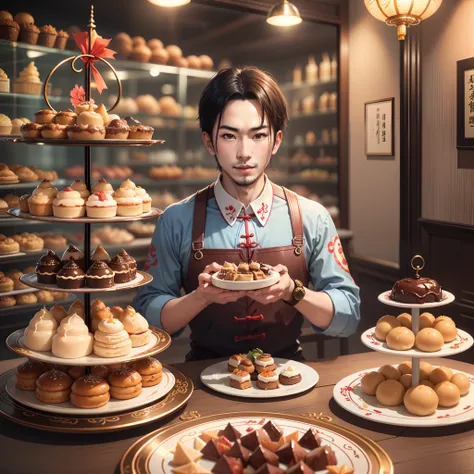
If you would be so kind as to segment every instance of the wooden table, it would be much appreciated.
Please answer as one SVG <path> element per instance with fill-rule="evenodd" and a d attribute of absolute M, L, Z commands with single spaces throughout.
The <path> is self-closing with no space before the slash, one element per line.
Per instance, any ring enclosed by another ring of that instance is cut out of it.
<path fill-rule="evenodd" d="M 203 368 L 216 361 L 205 361 L 177 364 L 176 367 L 190 377 L 195 384 L 196 390 L 184 410 L 198 412 L 202 416 L 219 413 L 255 410 L 296 414 L 315 412 L 330 415 L 334 422 L 353 429 L 377 442 L 387 451 L 395 466 L 395 474 L 474 473 L 474 422 L 446 427 L 422 429 L 395 427 L 380 424 L 356 417 L 339 408 L 332 399 L 333 386 L 343 377 L 370 367 L 404 361 L 403 356 L 396 357 L 372 352 L 341 357 L 323 362 L 307 362 L 319 372 L 320 380 L 316 388 L 301 396 L 271 401 L 250 400 L 228 397 L 210 391 L 201 384 L 199 375 Z M 167 419 L 131 430 L 95 435 L 49 433 L 28 428 L 15 424 L 4 418 L 0 417 L 0 472 L 7 474 L 56 474 L 107 474 L 119 472 L 118 467 L 121 457 L 130 445 L 142 436 L 165 425 L 180 422 L 179 412 Z M 449 359 L 430 359 L 432 365 L 443 365 L 474 374 L 474 366 Z M 0 373 L 18 365 L 21 360 L 0 361 Z"/>

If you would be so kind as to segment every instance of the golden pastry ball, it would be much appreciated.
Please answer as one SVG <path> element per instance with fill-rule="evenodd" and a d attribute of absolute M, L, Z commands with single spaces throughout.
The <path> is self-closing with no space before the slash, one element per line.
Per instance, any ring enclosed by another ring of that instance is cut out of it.
<path fill-rule="evenodd" d="M 460 397 L 460 391 L 458 387 L 453 382 L 445 381 L 440 383 L 435 386 L 435 391 L 439 399 L 439 405 L 447 408 L 455 406 L 459 403 Z"/>
<path fill-rule="evenodd" d="M 444 321 L 449 321 L 453 323 L 455 326 L 455 323 L 453 319 L 452 318 L 445 315 L 440 315 L 442 316 L 438 316 L 433 323 L 432 327 L 435 327 L 439 322 Z"/>
<path fill-rule="evenodd" d="M 191 55 L 187 57 L 188 63 L 190 68 L 196 69 L 200 69 L 201 67 L 201 61 L 199 57 L 195 55 Z"/>
<path fill-rule="evenodd" d="M 169 54 L 170 59 L 173 60 L 180 58 L 183 54 L 181 48 L 180 48 L 176 45 L 169 45 L 165 47 L 165 48 Z"/>
<path fill-rule="evenodd" d="M 399 380 L 401 376 L 401 372 L 397 368 L 390 365 L 384 365 L 378 369 L 378 373 L 379 372 L 388 380 Z"/>
<path fill-rule="evenodd" d="M 425 380 L 429 378 L 429 376 L 433 369 L 433 366 L 429 363 L 424 361 L 420 361 L 420 365 L 419 369 L 420 375 L 420 380 Z"/>
<path fill-rule="evenodd" d="M 376 391 L 376 397 L 379 402 L 380 403 L 386 406 L 396 406 L 401 404 L 403 400 L 405 393 L 405 389 L 403 385 L 398 381 L 394 380 L 387 380 L 379 384 Z"/>
<path fill-rule="evenodd" d="M 435 320 L 435 318 L 431 313 L 425 312 L 426 313 L 422 313 L 419 317 L 419 330 L 426 328 L 432 327 L 433 324 Z"/>
<path fill-rule="evenodd" d="M 403 351 L 410 350 L 414 346 L 415 342 L 415 336 L 413 332 L 407 328 L 400 326 L 401 327 L 396 327 L 389 332 L 386 338 L 386 342 L 388 347 L 393 350 Z"/>
<path fill-rule="evenodd" d="M 452 377 L 450 381 L 455 384 L 458 388 L 460 392 L 461 397 L 462 396 L 466 395 L 469 391 L 470 387 L 470 383 L 468 378 L 465 374 L 461 373 L 455 373 Z"/>
<path fill-rule="evenodd" d="M 412 365 L 411 361 L 405 361 L 398 365 L 398 369 L 402 375 L 402 376 L 406 374 L 412 374 Z"/>
<path fill-rule="evenodd" d="M 432 369 L 434 370 L 430 373 L 429 380 L 435 385 L 436 385 L 444 381 L 450 381 L 453 376 L 453 374 L 452 370 L 447 367 L 443 366 Z"/>
<path fill-rule="evenodd" d="M 425 380 L 420 381 L 420 385 L 424 385 L 429 387 L 433 389 L 434 390 L 435 385 L 427 379 Z"/>
<path fill-rule="evenodd" d="M 405 327 L 411 330 L 412 328 L 412 316 L 408 313 L 403 313 L 397 316 L 397 320 L 400 322 L 401 326 Z"/>
<path fill-rule="evenodd" d="M 382 341 L 386 341 L 386 337 L 389 332 L 394 328 L 402 326 L 395 316 L 385 315 L 377 321 L 375 329 L 375 335 L 378 340 Z"/>
<path fill-rule="evenodd" d="M 13 21 L 13 17 L 8 11 L 4 10 L 0 11 L 0 21 L 2 21 L 2 22 L 6 20 Z"/>
<path fill-rule="evenodd" d="M 28 13 L 24 12 L 19 13 L 14 16 L 14 21 L 21 25 L 24 24 L 34 24 L 34 17 Z"/>
<path fill-rule="evenodd" d="M 407 374 L 402 375 L 399 381 L 404 387 L 406 391 L 407 390 L 412 387 L 412 375 L 407 373 Z"/>
<path fill-rule="evenodd" d="M 433 414 L 437 408 L 439 399 L 435 391 L 431 388 L 425 385 L 418 385 L 407 390 L 403 401 L 406 409 L 411 413 L 418 416 L 427 416 Z"/>
<path fill-rule="evenodd" d="M 457 335 L 457 329 L 455 325 L 452 321 L 446 320 L 442 320 L 437 323 L 435 321 L 434 329 L 440 332 L 442 335 L 445 343 L 453 341 Z"/>
<path fill-rule="evenodd" d="M 364 375 L 361 380 L 361 388 L 362 392 L 371 395 L 375 395 L 377 388 L 381 383 L 385 381 L 385 377 L 379 372 L 370 372 Z"/>
<path fill-rule="evenodd" d="M 431 328 L 425 328 L 420 331 L 416 334 L 415 344 L 416 348 L 424 352 L 434 352 L 439 351 L 442 347 L 444 343 L 444 339 L 441 333 L 435 329 Z"/>
<path fill-rule="evenodd" d="M 206 70 L 210 70 L 214 67 L 214 63 L 211 57 L 207 55 L 200 55 L 199 57 L 201 64 L 201 68 Z"/>

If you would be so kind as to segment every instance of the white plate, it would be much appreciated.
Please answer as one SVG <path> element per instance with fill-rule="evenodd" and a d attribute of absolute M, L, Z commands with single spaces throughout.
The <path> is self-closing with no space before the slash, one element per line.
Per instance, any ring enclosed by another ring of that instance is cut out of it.
<path fill-rule="evenodd" d="M 268 277 L 264 280 L 244 281 L 229 281 L 220 279 L 217 277 L 218 273 L 214 273 L 212 276 L 212 284 L 217 287 L 222 289 L 238 291 L 247 291 L 256 290 L 268 287 L 278 282 L 280 278 L 280 274 L 276 272 L 270 272 Z"/>
<path fill-rule="evenodd" d="M 229 383 L 230 373 L 227 369 L 227 361 L 223 361 L 212 365 L 203 370 L 200 377 L 204 385 L 220 393 L 233 396 L 247 398 L 260 398 L 264 399 L 281 397 L 298 394 L 307 391 L 316 385 L 319 380 L 319 374 L 312 368 L 299 362 L 291 360 L 279 358 L 275 358 L 274 361 L 277 366 L 276 374 L 279 374 L 284 367 L 293 366 L 299 370 L 302 376 L 302 382 L 292 385 L 280 385 L 279 389 L 269 390 L 264 390 L 257 388 L 256 381 L 252 381 L 252 388 L 242 390 L 231 387 Z"/>
<path fill-rule="evenodd" d="M 385 424 L 409 427 L 432 427 L 453 425 L 470 421 L 474 419 L 474 375 L 464 373 L 469 378 L 471 385 L 470 391 L 460 399 L 460 403 L 456 407 L 448 408 L 438 408 L 434 414 L 426 417 L 416 416 L 409 413 L 403 405 L 395 407 L 388 407 L 379 403 L 375 397 L 361 392 L 360 381 L 366 373 L 379 370 L 374 368 L 347 376 L 336 384 L 333 391 L 333 398 L 342 408 L 355 415 L 365 419 Z M 454 373 L 461 372 L 453 369 Z"/>
<path fill-rule="evenodd" d="M 128 400 L 120 400 L 111 398 L 109 402 L 104 406 L 93 409 L 82 409 L 75 406 L 69 401 L 59 404 L 47 404 L 40 401 L 36 398 L 35 391 L 27 391 L 16 388 L 16 375 L 14 374 L 9 378 L 5 386 L 7 393 L 16 401 L 26 406 L 34 409 L 61 415 L 92 415 L 97 416 L 103 414 L 105 415 L 128 410 L 146 405 L 155 402 L 170 392 L 175 383 L 175 376 L 167 369 L 163 367 L 163 376 L 162 380 L 158 385 L 150 387 L 143 387 L 142 392 L 138 397 Z"/>
<path fill-rule="evenodd" d="M 408 309 L 411 308 L 415 308 L 424 309 L 441 307 L 447 305 L 455 301 L 455 296 L 451 293 L 447 291 L 443 290 L 442 293 L 442 299 L 438 302 L 419 304 L 400 303 L 390 299 L 391 290 L 389 290 L 379 294 L 378 299 L 380 302 L 389 306 Z"/>
<path fill-rule="evenodd" d="M 439 351 L 433 352 L 425 352 L 415 348 L 405 351 L 399 351 L 388 348 L 386 342 L 379 341 L 375 336 L 375 327 L 372 327 L 364 332 L 361 336 L 362 343 L 371 349 L 376 351 L 393 355 L 397 355 L 409 357 L 428 358 L 451 356 L 468 350 L 474 343 L 472 336 L 463 330 L 457 329 L 457 335 L 455 340 L 449 343 L 445 343 Z"/>

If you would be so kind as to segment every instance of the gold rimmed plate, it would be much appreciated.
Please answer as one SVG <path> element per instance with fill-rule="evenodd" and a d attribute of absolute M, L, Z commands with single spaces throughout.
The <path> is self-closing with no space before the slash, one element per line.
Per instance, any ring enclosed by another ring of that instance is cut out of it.
<path fill-rule="evenodd" d="M 195 419 L 160 429 L 142 438 L 132 445 L 122 458 L 120 468 L 122 474 L 172 474 L 173 464 L 173 451 L 179 441 L 186 446 L 193 447 L 194 439 L 204 431 L 221 430 L 229 423 L 243 435 L 260 428 L 266 423 L 271 420 L 279 426 L 286 435 L 298 431 L 298 440 L 309 428 L 316 427 L 324 445 L 329 445 L 335 453 L 338 465 L 346 465 L 350 468 L 354 468 L 356 474 L 393 474 L 393 465 L 387 453 L 378 445 L 370 439 L 360 435 L 351 430 L 330 422 L 298 415 L 260 412 L 253 411 L 238 413 L 223 413 Z M 215 462 L 201 459 L 199 465 L 210 472 L 215 466 Z"/>
<path fill-rule="evenodd" d="M 44 284 L 38 282 L 36 273 L 28 273 L 21 276 L 20 281 L 28 286 L 39 289 L 53 291 L 58 291 L 74 293 L 100 293 L 126 290 L 146 285 L 150 283 L 153 279 L 151 275 L 143 271 L 137 270 L 137 274 L 135 279 L 126 283 L 116 284 L 110 288 L 93 288 L 85 287 L 77 289 L 64 289 L 52 284 Z"/>
<path fill-rule="evenodd" d="M 175 376 L 175 384 L 171 391 L 162 399 L 157 402 L 144 407 L 130 409 L 123 412 L 105 416 L 101 415 L 95 416 L 88 415 L 82 416 L 68 416 L 49 413 L 31 409 L 13 400 L 8 394 L 5 388 L 7 382 L 16 369 L 6 372 L 0 376 L 0 413 L 12 421 L 39 430 L 70 433 L 105 432 L 121 430 L 131 428 L 165 418 L 178 410 L 185 405 L 193 393 L 194 387 L 191 379 L 172 367 L 164 366 Z"/>
<path fill-rule="evenodd" d="M 153 145 L 166 143 L 164 140 L 140 140 L 126 139 L 122 140 L 112 139 L 88 140 L 58 139 L 45 139 L 41 138 L 35 139 L 17 138 L 15 139 L 7 140 L 13 143 L 19 143 L 31 145 L 66 146 L 82 146 L 105 147 L 138 147 L 143 146 L 145 147 Z"/>

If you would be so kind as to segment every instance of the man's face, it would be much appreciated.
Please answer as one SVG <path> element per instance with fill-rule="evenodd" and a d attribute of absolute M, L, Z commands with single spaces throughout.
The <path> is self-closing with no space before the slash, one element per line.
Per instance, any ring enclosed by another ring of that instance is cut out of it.
<path fill-rule="evenodd" d="M 278 151 L 283 134 L 279 130 L 275 137 L 266 118 L 262 124 L 262 110 L 257 100 L 232 100 L 226 106 L 222 114 L 221 121 L 217 120 L 213 130 L 213 141 L 204 131 L 203 136 L 204 142 L 210 154 L 214 155 L 222 169 L 222 173 L 239 186 L 249 186 L 255 182 L 261 177 L 269 163 L 271 156 Z"/>

